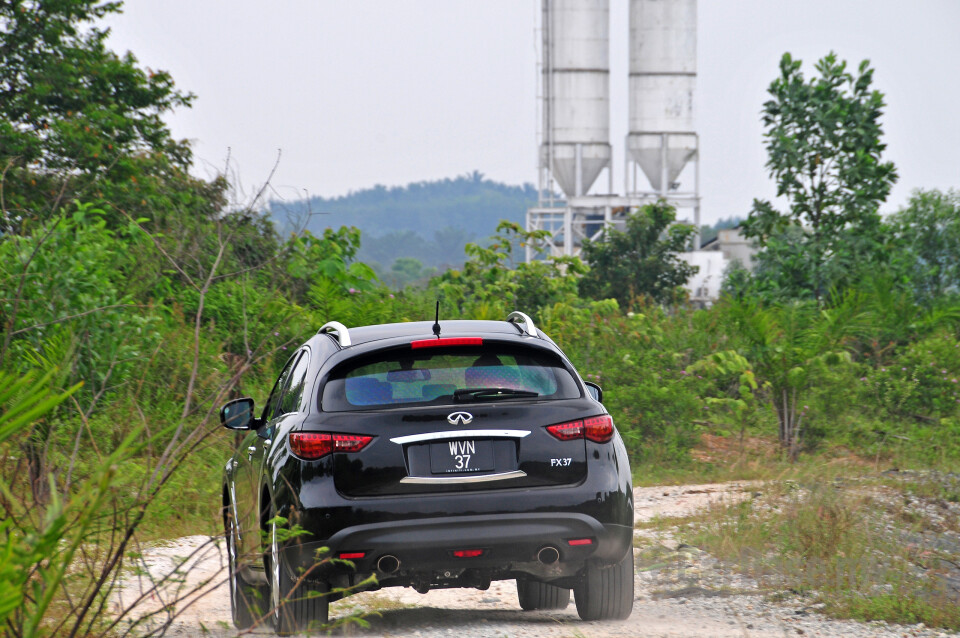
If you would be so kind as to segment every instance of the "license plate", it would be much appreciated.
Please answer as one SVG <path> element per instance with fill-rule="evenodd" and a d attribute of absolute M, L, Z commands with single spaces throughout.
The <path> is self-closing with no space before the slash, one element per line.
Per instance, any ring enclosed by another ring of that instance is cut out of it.
<path fill-rule="evenodd" d="M 467 473 L 489 471 L 494 469 L 493 441 L 485 440 L 458 440 L 441 443 L 430 444 L 431 472 L 434 474 Z"/>

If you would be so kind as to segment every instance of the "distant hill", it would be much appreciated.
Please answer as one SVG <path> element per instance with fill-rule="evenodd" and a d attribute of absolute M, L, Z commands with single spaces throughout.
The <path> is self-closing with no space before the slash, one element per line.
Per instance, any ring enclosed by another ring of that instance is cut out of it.
<path fill-rule="evenodd" d="M 493 234 L 501 218 L 524 224 L 526 210 L 537 202 L 537 190 L 532 184 L 510 185 L 486 179 L 478 170 L 468 174 L 436 181 L 424 181 L 396 187 L 376 186 L 333 198 L 316 197 L 295 201 L 270 201 L 270 211 L 281 233 L 304 226 L 317 235 L 327 227 L 356 226 L 361 230 L 362 238 L 359 258 L 374 267 L 385 281 L 397 286 L 421 280 L 436 269 L 461 266 L 464 261 L 464 245 L 469 242 L 481 242 Z M 716 236 L 718 229 L 733 227 L 743 220 L 732 216 L 712 226 L 701 226 L 703 242 Z M 418 271 L 415 264 L 402 258 L 415 258 L 423 268 Z"/>
<path fill-rule="evenodd" d="M 350 225 L 358 227 L 363 234 L 360 258 L 387 267 L 400 257 L 416 257 L 426 266 L 438 267 L 463 263 L 463 247 L 467 242 L 481 240 L 493 234 L 499 220 L 506 219 L 524 224 L 526 208 L 536 204 L 537 192 L 533 185 L 514 186 L 492 181 L 476 171 L 469 174 L 441 180 L 420 182 L 398 187 L 376 186 L 333 198 L 316 197 L 292 202 L 270 201 L 270 211 L 280 229 L 298 226 L 309 216 L 306 228 L 315 233 L 322 232 L 324 228 Z"/>

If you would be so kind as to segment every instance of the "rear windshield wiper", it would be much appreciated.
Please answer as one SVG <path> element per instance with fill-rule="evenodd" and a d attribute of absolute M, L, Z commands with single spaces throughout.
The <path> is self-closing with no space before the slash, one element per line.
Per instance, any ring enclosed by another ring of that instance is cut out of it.
<path fill-rule="evenodd" d="M 468 388 L 455 390 L 454 395 L 454 401 L 463 402 L 469 400 L 487 400 L 503 398 L 527 398 L 539 396 L 539 393 L 532 391 L 503 388 L 493 387 L 495 388 Z"/>

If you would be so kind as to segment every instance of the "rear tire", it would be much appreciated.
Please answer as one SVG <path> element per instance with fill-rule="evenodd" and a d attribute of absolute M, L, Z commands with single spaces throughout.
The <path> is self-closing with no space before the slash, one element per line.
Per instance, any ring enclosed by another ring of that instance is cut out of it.
<path fill-rule="evenodd" d="M 328 622 L 329 610 L 328 586 L 302 581 L 298 584 L 299 576 L 295 579 L 289 566 L 286 562 L 277 537 L 277 524 L 272 522 L 270 535 L 269 570 L 271 604 L 275 632 L 280 635 L 290 635 L 318 628 Z"/>
<path fill-rule="evenodd" d="M 626 556 L 617 564 L 605 567 L 588 564 L 580 582 L 573 588 L 577 612 L 581 619 L 589 621 L 598 620 L 622 620 L 628 618 L 632 611 L 634 596 L 634 566 L 632 546 Z"/>
<path fill-rule="evenodd" d="M 565 609 L 570 603 L 570 590 L 538 581 L 517 579 L 516 583 L 518 594 L 519 604 L 524 611 L 544 610 L 554 610 Z"/>
<path fill-rule="evenodd" d="M 269 591 L 266 587 L 253 585 L 246 582 L 238 575 L 237 532 L 231 504 L 227 504 L 224 516 L 225 520 L 225 540 L 228 558 L 228 572 L 232 619 L 236 629 L 247 629 L 255 625 L 264 616 L 267 602 L 269 598 Z"/>

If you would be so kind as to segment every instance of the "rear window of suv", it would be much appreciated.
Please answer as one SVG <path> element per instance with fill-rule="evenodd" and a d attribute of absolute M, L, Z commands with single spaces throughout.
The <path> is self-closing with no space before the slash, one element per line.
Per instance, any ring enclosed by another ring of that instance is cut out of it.
<path fill-rule="evenodd" d="M 481 347 L 424 349 L 416 351 L 393 349 L 341 365 L 333 371 L 322 390 L 321 408 L 329 412 L 358 410 L 405 405 L 441 405 L 484 401 L 522 399 L 544 400 L 578 398 L 580 391 L 573 377 L 563 365 L 560 358 L 547 352 L 527 348 L 493 347 L 485 345 Z"/>

